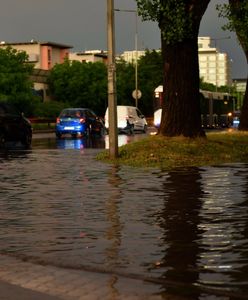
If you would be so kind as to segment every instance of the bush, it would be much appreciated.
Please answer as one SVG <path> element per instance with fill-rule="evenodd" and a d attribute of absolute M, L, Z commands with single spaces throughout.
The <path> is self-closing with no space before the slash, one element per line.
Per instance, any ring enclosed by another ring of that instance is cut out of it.
<path fill-rule="evenodd" d="M 48 101 L 50 102 L 46 102 L 38 103 L 34 111 L 34 117 L 54 118 L 56 118 L 59 114 L 61 110 L 69 106 L 69 104 L 68 103 L 53 101 Z"/>

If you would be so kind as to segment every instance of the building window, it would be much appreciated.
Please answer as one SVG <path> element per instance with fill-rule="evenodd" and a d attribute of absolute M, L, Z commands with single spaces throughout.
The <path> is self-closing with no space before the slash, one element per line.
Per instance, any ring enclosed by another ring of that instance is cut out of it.
<path fill-rule="evenodd" d="M 209 57 L 209 61 L 216 61 L 216 55 L 210 55 Z"/>
<path fill-rule="evenodd" d="M 51 62 L 51 49 L 48 49 L 48 62 Z"/>
<path fill-rule="evenodd" d="M 206 68 L 207 67 L 207 63 L 203 62 L 205 63 L 201 62 L 200 63 L 200 68 Z"/>
<path fill-rule="evenodd" d="M 216 76 L 214 75 L 209 75 L 209 79 L 213 81 L 217 80 L 216 79 Z"/>

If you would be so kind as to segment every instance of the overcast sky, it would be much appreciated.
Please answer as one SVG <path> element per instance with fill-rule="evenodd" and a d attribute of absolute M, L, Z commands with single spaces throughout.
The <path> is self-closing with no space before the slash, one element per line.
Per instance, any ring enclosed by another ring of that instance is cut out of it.
<path fill-rule="evenodd" d="M 72 51 L 82 51 L 96 49 L 107 50 L 107 30 L 106 20 L 107 0 L 9 0 L 1 0 L 0 21 L 0 40 L 8 42 L 25 42 L 34 39 L 41 42 L 46 41 L 61 43 L 73 46 Z M 228 53 L 231 62 L 232 78 L 246 78 L 247 74 L 247 65 L 245 57 L 241 48 L 238 44 L 235 33 L 224 32 L 220 27 L 224 23 L 224 19 L 219 19 L 214 6 L 218 3 L 223 3 L 227 0 L 212 0 L 202 20 L 199 36 L 209 36 L 216 40 L 217 47 L 222 52 Z M 125 12 L 115 12 L 116 52 L 119 54 L 126 50 L 134 50 L 135 46 L 135 13 Z M 157 23 L 147 22 L 141 22 L 140 17 L 138 20 L 138 49 L 159 49 L 161 45 L 160 42 L 160 34 Z M 136 4 L 135 0 L 114 0 L 115 8 L 124 9 L 136 9 Z M 230 35 L 231 39 L 224 39 Z"/>

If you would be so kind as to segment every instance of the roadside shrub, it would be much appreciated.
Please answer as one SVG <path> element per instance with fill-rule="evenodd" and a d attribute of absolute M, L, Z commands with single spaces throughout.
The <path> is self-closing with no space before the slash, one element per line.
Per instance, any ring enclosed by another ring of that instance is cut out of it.
<path fill-rule="evenodd" d="M 34 111 L 34 117 L 54 118 L 56 118 L 59 114 L 61 110 L 69 106 L 71 106 L 67 103 L 54 101 L 49 101 L 47 102 L 42 102 L 37 104 Z"/>

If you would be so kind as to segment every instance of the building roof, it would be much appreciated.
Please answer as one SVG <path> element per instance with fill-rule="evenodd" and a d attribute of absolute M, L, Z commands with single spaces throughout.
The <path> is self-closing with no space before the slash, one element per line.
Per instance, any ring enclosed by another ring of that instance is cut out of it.
<path fill-rule="evenodd" d="M 105 53 L 90 53 L 80 52 L 75 54 L 78 56 L 93 56 L 98 57 L 107 58 L 107 54 Z"/>
<path fill-rule="evenodd" d="M 69 49 L 74 47 L 70 45 L 63 44 L 47 41 L 39 42 L 41 41 L 39 41 L 32 40 L 28 42 L 9 42 L 1 41 L 0 44 L 3 45 L 11 46 L 12 45 L 28 45 L 37 44 L 45 46 L 52 46 L 58 48 L 65 49 Z"/>

